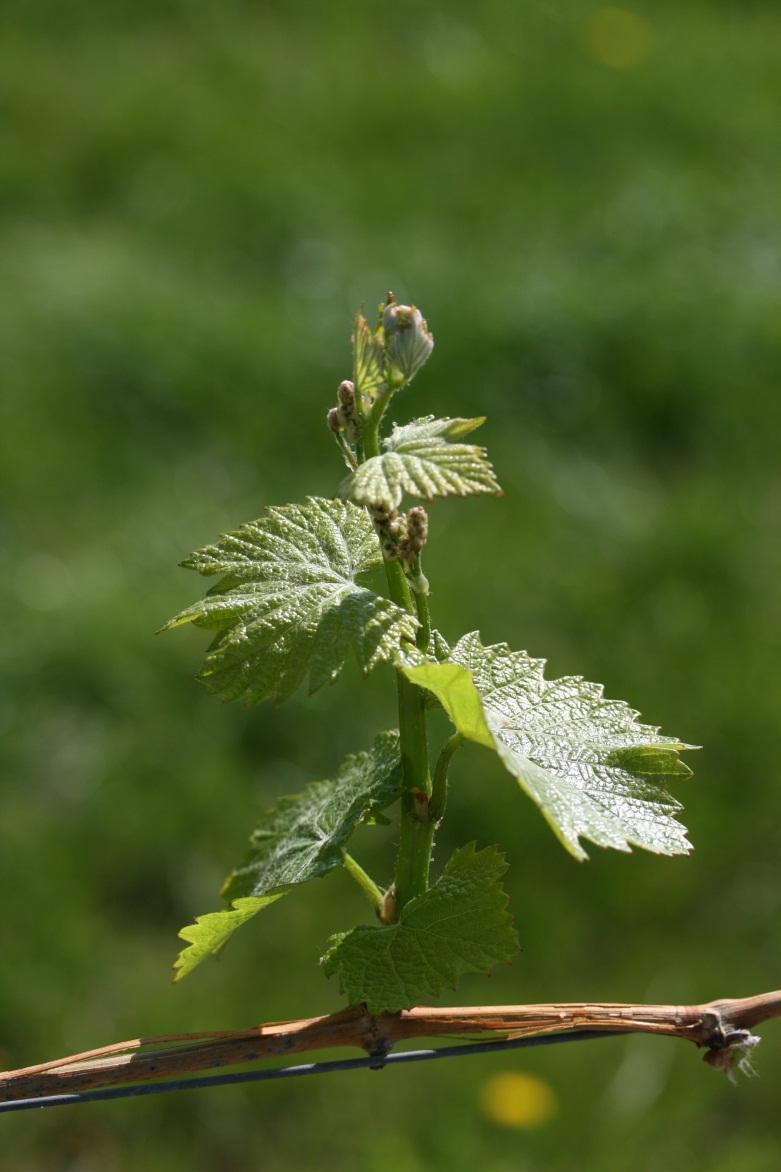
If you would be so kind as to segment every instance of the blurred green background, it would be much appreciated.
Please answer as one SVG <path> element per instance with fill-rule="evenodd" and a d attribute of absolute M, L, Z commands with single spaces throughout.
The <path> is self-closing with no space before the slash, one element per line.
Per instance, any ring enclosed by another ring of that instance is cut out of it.
<path fill-rule="evenodd" d="M 684 1002 L 757 992 L 780 985 L 781 649 L 779 596 L 781 292 L 780 9 L 770 0 L 660 0 L 618 9 L 565 0 L 351 4 L 106 0 L 101 4 L 5 0 L 0 17 L 0 492 L 3 601 L 0 818 L 0 1066 L 15 1066 L 140 1033 L 229 1027 L 332 1010 L 340 1001 L 316 965 L 326 936 L 366 915 L 359 893 L 339 874 L 282 902 L 237 936 L 223 958 L 174 988 L 169 981 L 178 927 L 212 907 L 259 811 L 276 795 L 332 773 L 341 756 L 395 721 L 389 670 L 271 710 L 222 706 L 195 683 L 199 635 L 153 636 L 161 622 L 197 596 L 198 582 L 175 567 L 181 556 L 271 504 L 332 491 L 343 471 L 322 420 L 348 367 L 351 314 L 391 289 L 426 312 L 438 348 L 397 412 L 489 415 L 485 435 L 506 497 L 436 504 L 427 563 L 437 623 L 450 638 L 469 628 L 549 657 L 553 675 L 580 671 L 703 751 L 681 793 L 696 850 L 688 860 L 602 853 L 577 866 L 489 755 L 471 747 L 458 758 L 438 862 L 467 838 L 504 844 L 523 952 L 511 968 L 463 982 L 451 1004 L 593 998 Z M 756 1058 L 762 1079 L 733 1088 L 683 1044 L 641 1038 L 372 1073 L 4 1117 L 0 1162 L 3 1172 L 328 1168 L 405 1172 L 433 1169 L 765 1172 L 781 1165 L 778 1113 L 781 1031 L 771 1023 Z M 536 1126 L 502 1127 L 483 1105 L 498 1072 L 524 1073 L 554 1106 Z M 393 830 L 362 833 L 355 854 L 387 877 Z"/>

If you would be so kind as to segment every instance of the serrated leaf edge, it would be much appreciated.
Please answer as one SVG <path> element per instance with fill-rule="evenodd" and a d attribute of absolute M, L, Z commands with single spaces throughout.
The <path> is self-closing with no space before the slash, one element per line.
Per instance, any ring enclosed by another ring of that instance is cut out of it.
<path fill-rule="evenodd" d="M 496 964 L 509 964 L 520 948 L 514 917 L 507 910 L 510 898 L 501 881 L 509 869 L 509 864 L 504 853 L 498 846 L 492 845 L 478 849 L 474 839 L 454 851 L 439 878 L 427 891 L 409 901 L 396 923 L 384 926 L 361 926 L 331 935 L 320 962 L 327 977 L 336 975 L 341 993 L 347 997 L 348 990 L 340 972 L 335 966 L 335 957 L 340 946 L 352 933 L 363 930 L 385 934 L 405 926 L 409 928 L 405 923 L 436 889 L 438 883 L 447 876 L 449 868 L 454 861 L 467 857 L 473 860 L 477 856 L 489 856 L 495 863 L 495 868 L 488 878 L 488 882 L 495 887 L 498 914 L 505 918 L 504 928 L 512 934 L 513 940 L 512 952 L 508 955 L 495 955 L 486 968 L 466 968 L 453 983 L 444 980 L 430 988 L 429 995 L 437 997 L 446 989 L 456 990 L 459 978 L 467 973 L 474 975 L 489 974 Z M 370 1013 L 391 1012 L 411 1008 L 414 1003 L 409 1000 L 402 1005 L 386 1006 L 368 999 L 366 1003 Z"/>
<path fill-rule="evenodd" d="M 586 861 L 589 857 L 579 840 L 574 842 L 568 838 L 550 813 L 529 791 L 510 763 L 513 751 L 494 733 L 480 693 L 475 685 L 472 672 L 461 664 L 435 661 L 411 649 L 399 654 L 396 659 L 397 666 L 410 681 L 434 693 L 454 726 L 465 738 L 492 750 L 534 803 L 568 853 L 578 861 Z M 421 680 L 421 670 L 429 666 L 439 669 L 452 668 L 451 677 L 466 686 L 470 709 L 470 721 L 459 720 L 447 695 L 442 695 Z M 648 740 L 615 752 L 627 751 L 632 748 L 669 750 L 676 752 L 697 750 L 701 747 L 672 738 L 664 738 L 656 742 Z M 505 641 L 485 647 L 477 630 L 461 637 L 456 646 L 468 639 L 477 639 L 485 650 L 495 650 L 498 654 L 517 655 Z M 558 678 L 593 687 L 595 699 L 604 699 L 604 686 L 587 680 L 581 675 Z M 632 845 L 649 850 L 622 831 L 626 844 L 612 847 L 627 853 L 632 853 Z M 677 812 L 684 808 L 682 804 L 663 790 L 670 811 Z M 626 709 L 633 722 L 641 717 L 641 713 L 624 702 L 619 701 Z M 524 758 L 530 774 L 545 771 L 530 759 Z M 547 661 L 529 656 L 529 662 L 543 671 Z M 677 853 L 689 853 L 694 849 L 683 828 L 686 850 Z M 692 776 L 692 770 L 683 762 L 679 762 L 685 771 L 677 776 Z M 643 726 L 656 733 L 660 732 L 655 726 Z M 592 801 L 599 803 L 593 795 L 589 795 Z M 589 841 L 588 834 L 582 834 Z"/>
<path fill-rule="evenodd" d="M 178 982 L 190 973 L 206 959 L 217 957 L 235 932 L 264 908 L 282 898 L 286 891 L 280 891 L 274 894 L 258 897 L 242 897 L 235 900 L 229 908 L 197 916 L 194 922 L 181 929 L 177 934 L 188 946 L 180 951 L 174 963 L 174 981 Z M 225 925 L 220 942 L 216 946 L 210 947 L 204 943 L 203 938 L 219 923 Z"/>
<path fill-rule="evenodd" d="M 338 489 L 341 499 L 372 508 L 397 509 L 406 495 L 430 501 L 435 497 L 485 495 L 504 495 L 484 446 L 450 442 L 466 435 L 485 423 L 486 417 L 460 418 L 426 416 L 405 425 L 394 424 L 390 435 L 382 441 L 383 453 L 367 460 L 343 480 Z M 452 458 L 469 456 L 478 463 L 485 482 L 479 483 L 473 478 L 470 487 L 460 490 L 435 485 L 431 491 L 425 493 L 415 483 L 413 474 L 405 468 L 398 482 L 393 487 L 384 469 L 387 463 L 394 458 L 429 462 L 444 478 L 446 471 L 432 455 L 426 455 L 425 451 L 406 451 L 403 445 L 415 443 L 414 434 L 416 428 L 423 431 L 426 425 L 441 425 L 441 429 L 419 439 L 419 443 L 440 441 L 451 450 Z M 388 489 L 380 494 L 372 494 L 366 483 L 371 480 L 372 474 L 381 476 Z"/>

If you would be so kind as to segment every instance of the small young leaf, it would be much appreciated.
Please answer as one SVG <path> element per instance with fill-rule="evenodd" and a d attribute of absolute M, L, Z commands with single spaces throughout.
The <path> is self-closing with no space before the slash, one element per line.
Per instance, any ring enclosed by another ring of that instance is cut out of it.
<path fill-rule="evenodd" d="M 243 863 L 227 879 L 221 892 L 231 908 L 202 916 L 178 934 L 190 946 L 181 952 L 175 964 L 177 981 L 190 972 L 208 957 L 216 954 L 239 927 L 295 886 L 324 875 L 342 863 L 342 848 L 358 825 L 371 820 L 400 797 L 401 775 L 398 733 L 380 733 L 370 751 L 346 757 L 335 779 L 313 783 L 298 795 L 281 798 L 264 816 L 250 839 L 251 847 Z"/>
<path fill-rule="evenodd" d="M 405 494 L 430 499 L 435 496 L 502 492 L 483 447 L 450 442 L 467 434 L 484 423 L 484 417 L 472 419 L 426 417 L 404 426 L 395 426 L 390 436 L 383 441 L 384 452 L 366 461 L 340 485 L 340 495 L 357 503 L 387 510 L 397 510 Z"/>
<path fill-rule="evenodd" d="M 308 674 L 310 693 L 339 676 L 350 646 L 364 672 L 393 656 L 404 640 L 414 640 L 417 621 L 393 602 L 357 584 L 356 578 L 382 563 L 377 537 L 365 510 L 341 501 L 310 498 L 303 504 L 269 508 L 262 518 L 222 537 L 216 544 L 194 553 L 183 565 L 204 575 L 225 575 L 204 598 L 172 619 L 163 630 L 191 623 L 218 631 L 198 676 L 208 688 L 227 700 L 239 699 L 248 704 L 287 699 Z"/>
<path fill-rule="evenodd" d="M 431 635 L 429 652 L 431 657 L 436 660 L 441 662 L 449 658 L 451 653 L 451 648 L 444 636 L 438 629 L 433 629 Z"/>
<path fill-rule="evenodd" d="M 677 754 L 690 746 L 660 734 L 658 728 L 638 723 L 638 714 L 623 702 L 606 700 L 601 686 L 573 676 L 550 681 L 543 676 L 544 661 L 510 650 L 505 643 L 484 648 L 476 632 L 463 637 L 453 649 L 449 661 L 439 664 L 409 652 L 399 664 L 412 682 L 435 693 L 461 735 L 496 751 L 506 768 L 538 806 L 566 848 L 579 860 L 587 857 L 579 838 L 627 852 L 634 845 L 661 854 L 683 854 L 692 849 L 683 826 L 672 816 L 682 808 L 659 784 L 692 773 Z"/>
<path fill-rule="evenodd" d="M 357 394 L 366 396 L 371 403 L 385 387 L 385 381 L 382 345 L 378 337 L 370 328 L 363 314 L 357 314 L 353 338 L 354 360 L 354 385 Z"/>
<path fill-rule="evenodd" d="M 409 901 L 396 924 L 383 927 L 362 926 L 331 938 L 322 962 L 327 976 L 338 974 L 340 985 L 351 1004 L 365 1002 L 371 1014 L 410 1008 L 426 998 L 438 996 L 446 987 L 454 988 L 460 976 L 467 972 L 488 971 L 493 964 L 511 960 L 519 945 L 500 880 L 508 866 L 497 848 L 489 847 L 477 852 L 473 843 L 455 852 L 438 881 L 426 892 Z"/>
<path fill-rule="evenodd" d="M 191 972 L 207 958 L 218 954 L 236 930 L 253 917 L 263 908 L 282 898 L 280 893 L 272 896 L 237 900 L 230 909 L 206 914 L 198 917 L 194 923 L 183 928 L 177 935 L 190 945 L 180 952 L 174 964 L 175 975 L 173 980 L 178 981 Z"/>

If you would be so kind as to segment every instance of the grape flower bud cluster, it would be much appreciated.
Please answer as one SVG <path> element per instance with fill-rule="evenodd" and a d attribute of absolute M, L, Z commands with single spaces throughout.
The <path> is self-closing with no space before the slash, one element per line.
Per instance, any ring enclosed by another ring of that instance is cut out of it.
<path fill-rule="evenodd" d="M 428 359 L 433 349 L 434 339 L 418 307 L 398 304 L 390 293 L 389 299 L 382 316 L 382 323 L 387 361 L 402 383 L 409 382 Z"/>

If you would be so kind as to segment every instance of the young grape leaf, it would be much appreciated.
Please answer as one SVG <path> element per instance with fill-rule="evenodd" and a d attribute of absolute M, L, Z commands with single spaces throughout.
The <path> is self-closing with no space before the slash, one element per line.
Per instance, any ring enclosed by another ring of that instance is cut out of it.
<path fill-rule="evenodd" d="M 446 663 L 436 663 L 409 652 L 398 662 L 410 681 L 435 693 L 461 735 L 496 751 L 505 766 L 539 808 L 566 848 L 578 859 L 588 858 L 579 838 L 627 852 L 634 845 L 661 854 L 686 854 L 691 848 L 685 829 L 673 816 L 683 807 L 661 787 L 668 780 L 692 775 L 678 753 L 692 747 L 638 722 L 638 714 L 623 702 L 604 699 L 602 687 L 576 676 L 547 681 L 543 675 L 544 661 L 509 649 L 505 643 L 484 647 L 475 632 L 461 638 Z"/>
<path fill-rule="evenodd" d="M 451 652 L 451 648 L 444 636 L 438 629 L 434 628 L 431 632 L 428 655 L 438 662 L 446 661 L 450 656 Z"/>
<path fill-rule="evenodd" d="M 414 640 L 417 623 L 404 609 L 357 583 L 356 578 L 382 563 L 378 541 L 367 511 L 349 503 L 310 497 L 304 504 L 267 508 L 264 516 L 193 555 L 181 564 L 204 575 L 225 575 L 202 599 L 167 623 L 164 630 L 190 623 L 218 631 L 198 676 L 208 688 L 227 700 L 239 699 L 248 704 L 287 699 L 308 674 L 310 693 L 339 676 L 350 647 L 364 672 L 393 656 L 404 640 Z"/>
<path fill-rule="evenodd" d="M 397 510 L 405 493 L 427 499 L 448 494 L 465 495 L 502 492 L 483 448 L 475 445 L 450 442 L 469 433 L 485 421 L 484 417 L 470 419 L 425 417 L 404 426 L 394 425 L 391 435 L 383 441 L 384 452 L 366 461 L 340 485 L 340 495 L 357 503 L 387 510 Z"/>
<path fill-rule="evenodd" d="M 365 1002 L 371 1014 L 410 1008 L 426 998 L 438 996 L 446 987 L 454 988 L 460 976 L 467 972 L 488 971 L 493 964 L 511 960 L 519 945 L 500 880 L 508 865 L 495 846 L 476 851 L 474 842 L 455 852 L 438 881 L 426 892 L 410 900 L 402 910 L 398 923 L 382 927 L 362 926 L 332 937 L 322 961 L 327 977 L 337 973 L 341 988 L 352 1004 Z"/>
<path fill-rule="evenodd" d="M 189 943 L 179 954 L 174 965 L 174 981 L 180 981 L 209 957 L 217 955 L 235 931 L 265 907 L 277 901 L 283 893 L 257 898 L 244 898 L 236 901 L 230 909 L 206 914 L 198 917 L 194 923 L 183 928 L 178 934 L 181 939 Z"/>
<path fill-rule="evenodd" d="M 242 864 L 228 877 L 221 891 L 230 908 L 202 916 L 178 933 L 190 946 L 181 952 L 175 964 L 177 981 L 208 957 L 216 954 L 239 927 L 295 886 L 324 875 L 342 864 L 342 848 L 359 824 L 367 822 L 399 798 L 402 784 L 398 733 L 379 734 L 370 751 L 346 757 L 334 780 L 315 782 L 298 795 L 282 797 L 266 813 L 250 838 L 250 849 Z"/>
<path fill-rule="evenodd" d="M 244 861 L 226 880 L 221 893 L 226 900 L 261 895 L 320 877 L 342 863 L 342 849 L 355 828 L 370 816 L 385 809 L 400 797 L 402 782 L 398 733 L 388 732 L 377 737 L 371 750 L 347 757 L 340 767 L 335 779 L 312 783 L 300 794 L 281 798 L 263 817 L 250 838 L 250 849 Z"/>
<path fill-rule="evenodd" d="M 353 339 L 354 361 L 354 385 L 357 394 L 366 396 L 372 402 L 385 387 L 385 381 L 382 344 L 376 334 L 372 331 L 363 315 L 357 314 Z"/>

